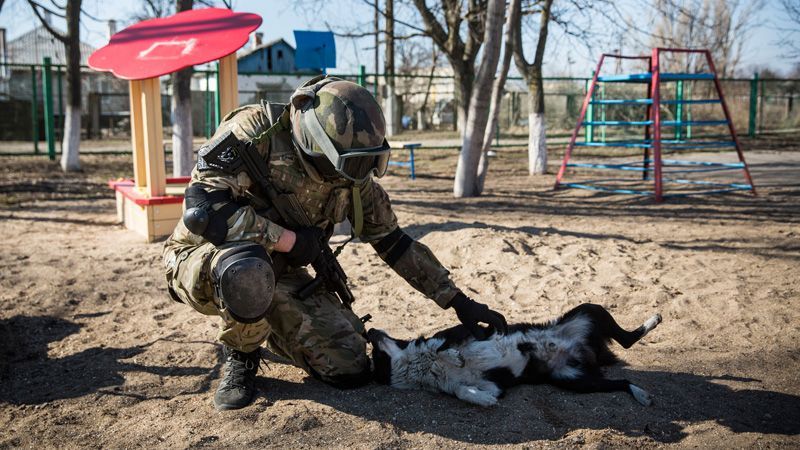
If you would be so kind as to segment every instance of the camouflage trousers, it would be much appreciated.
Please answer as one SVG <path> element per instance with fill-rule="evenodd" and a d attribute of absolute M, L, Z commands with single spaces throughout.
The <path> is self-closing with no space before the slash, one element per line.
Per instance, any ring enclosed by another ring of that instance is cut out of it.
<path fill-rule="evenodd" d="M 221 256 L 238 246 L 253 244 L 233 242 L 217 247 L 210 243 L 182 248 L 165 248 L 164 255 L 168 284 L 176 298 L 203 314 L 220 316 L 222 320 L 221 329 L 218 339 L 227 346 L 243 352 L 249 352 L 259 348 L 264 342 L 270 351 L 291 361 L 312 375 L 327 382 L 343 376 L 360 374 L 369 369 L 370 362 L 366 352 L 366 341 L 363 336 L 364 326 L 356 315 L 342 305 L 335 294 L 319 290 L 304 301 L 295 294 L 313 279 L 305 269 L 293 269 L 280 277 L 266 318 L 251 324 L 237 322 L 223 309 L 215 296 L 211 278 L 212 269 Z"/>

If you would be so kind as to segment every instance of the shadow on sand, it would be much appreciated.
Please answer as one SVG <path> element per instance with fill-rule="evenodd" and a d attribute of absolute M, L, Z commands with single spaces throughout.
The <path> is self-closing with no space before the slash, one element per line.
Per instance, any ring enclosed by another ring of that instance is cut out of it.
<path fill-rule="evenodd" d="M 648 436 L 659 442 L 679 442 L 687 435 L 686 427 L 710 420 L 736 433 L 756 433 L 786 435 L 800 435 L 800 397 L 761 389 L 759 380 L 656 371 L 635 371 L 617 366 L 612 376 L 628 378 L 649 390 L 657 397 L 654 407 L 642 407 L 626 394 L 577 394 L 561 391 L 549 386 L 524 386 L 514 389 L 494 408 L 479 408 L 441 394 L 398 390 L 373 384 L 356 390 L 340 391 L 309 378 L 299 384 L 270 378 L 270 371 L 262 372 L 258 379 L 260 397 L 250 411 L 255 411 L 279 401 L 310 400 L 397 431 L 429 433 L 467 443 L 490 444 L 514 444 L 544 439 L 555 440 L 576 429 L 615 430 L 631 437 Z M 157 374 L 167 380 L 172 377 L 203 376 L 197 389 L 179 393 L 207 395 L 218 376 L 221 362 L 214 367 L 164 367 L 139 364 L 130 360 L 157 341 L 130 348 L 95 347 L 63 357 L 54 357 L 47 346 L 77 332 L 82 325 L 63 319 L 45 316 L 16 316 L 0 322 L 0 403 L 33 405 L 95 393 L 133 397 L 139 399 L 169 399 L 175 397 L 134 393 L 118 388 L 124 384 L 126 372 L 143 372 Z M 309 417 L 310 428 L 323 425 Z M 728 387 L 732 383 L 741 385 L 741 390 Z"/>
<path fill-rule="evenodd" d="M 641 406 L 626 393 L 598 394 L 576 394 L 545 385 L 519 387 L 511 390 L 498 406 L 491 408 L 480 408 L 441 394 L 395 390 L 386 386 L 373 385 L 352 391 L 337 391 L 309 377 L 302 383 L 293 383 L 260 376 L 258 385 L 263 399 L 269 402 L 306 399 L 327 405 L 339 411 L 410 433 L 427 433 L 474 444 L 516 444 L 538 440 L 556 440 L 573 430 L 582 429 L 604 430 L 612 429 L 631 437 L 645 436 L 664 443 L 681 442 L 688 434 L 686 427 L 710 420 L 736 433 L 754 433 L 788 435 L 800 435 L 800 397 L 759 389 L 732 389 L 720 382 L 737 382 L 758 384 L 758 380 L 655 371 L 649 372 L 615 368 L 618 376 L 628 378 L 645 387 L 657 397 L 652 407 Z"/>
<path fill-rule="evenodd" d="M 199 367 L 167 367 L 143 365 L 129 360 L 145 351 L 148 346 L 163 339 L 130 348 L 94 347 L 63 357 L 54 357 L 48 350 L 49 343 L 59 341 L 79 331 L 82 325 L 64 319 L 47 316 L 16 316 L 0 321 L 0 403 L 21 404 L 39 404 L 56 400 L 74 398 L 97 392 L 109 395 L 123 395 L 140 399 L 169 398 L 124 391 L 118 387 L 125 383 L 124 374 L 128 372 L 144 372 L 166 377 L 175 376 L 205 376 L 197 392 L 206 392 L 219 374 L 219 364 L 215 368 Z M 87 316 L 97 316 L 105 313 L 95 313 Z"/>

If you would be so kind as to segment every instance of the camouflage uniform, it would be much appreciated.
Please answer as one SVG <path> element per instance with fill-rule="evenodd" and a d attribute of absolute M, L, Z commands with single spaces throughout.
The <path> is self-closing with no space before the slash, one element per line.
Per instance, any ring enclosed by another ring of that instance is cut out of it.
<path fill-rule="evenodd" d="M 305 269 L 291 269 L 279 278 L 266 319 L 250 324 L 239 323 L 223 310 L 215 297 L 210 275 L 215 263 L 235 246 L 261 244 L 270 254 L 284 229 L 268 212 L 269 202 L 265 193 L 243 172 L 235 177 L 211 170 L 194 169 L 191 182 L 209 190 L 230 190 L 233 199 L 244 204 L 227 222 L 228 232 L 225 242 L 216 247 L 201 237 L 190 232 L 181 221 L 165 244 L 164 257 L 168 284 L 174 297 L 204 314 L 221 316 L 223 323 L 219 338 L 227 346 L 243 352 L 253 351 L 265 342 L 271 351 L 290 360 L 313 375 L 324 380 L 341 375 L 361 373 L 369 367 L 362 324 L 352 311 L 345 308 L 334 294 L 320 290 L 303 301 L 295 293 L 312 279 Z M 327 230 L 348 218 L 353 222 L 352 182 L 343 179 L 325 180 L 299 153 L 293 144 L 289 130 L 282 130 L 257 146 L 258 152 L 268 162 L 270 182 L 278 192 L 295 194 L 313 225 Z M 426 246 L 414 241 L 393 265 L 393 269 L 416 289 L 444 308 L 459 291 L 449 279 L 449 273 Z M 375 243 L 397 228 L 397 220 L 386 193 L 380 185 L 371 180 L 359 188 L 363 214 L 363 227 L 359 237 L 362 242 Z M 245 105 L 227 115 L 216 132 L 215 137 L 229 129 L 239 140 L 249 140 L 266 130 L 280 115 L 284 105 Z M 319 117 L 322 124 L 335 126 L 331 118 Z M 386 260 L 389 249 L 378 254 Z"/>

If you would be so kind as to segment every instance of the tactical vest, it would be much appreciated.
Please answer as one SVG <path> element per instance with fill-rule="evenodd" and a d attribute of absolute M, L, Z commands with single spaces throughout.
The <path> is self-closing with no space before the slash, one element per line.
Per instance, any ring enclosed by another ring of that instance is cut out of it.
<path fill-rule="evenodd" d="M 324 180 L 315 168 L 301 156 L 292 141 L 286 104 L 262 102 L 261 106 L 271 125 L 268 129 L 253 139 L 263 157 L 268 161 L 269 175 L 269 182 L 279 194 L 292 194 L 313 225 L 327 229 L 347 218 L 347 214 L 353 207 L 354 222 L 361 223 L 360 193 L 353 183 L 343 179 Z M 360 226 L 354 226 L 354 231 L 357 236 L 360 231 Z M 280 216 L 287 216 L 290 211 L 280 211 Z M 283 205 L 271 205 L 278 209 Z M 298 225 L 289 223 L 290 228 Z"/>

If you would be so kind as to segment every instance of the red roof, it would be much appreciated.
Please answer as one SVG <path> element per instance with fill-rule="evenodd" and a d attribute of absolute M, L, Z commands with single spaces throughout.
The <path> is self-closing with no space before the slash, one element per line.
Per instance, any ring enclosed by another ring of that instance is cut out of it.
<path fill-rule="evenodd" d="M 93 69 L 101 71 L 110 71 L 120 78 L 131 80 L 152 78 L 178 71 L 183 68 L 216 60 L 235 52 L 247 42 L 249 34 L 263 22 L 260 16 L 248 13 L 235 13 L 227 9 L 215 8 L 205 8 L 178 13 L 170 17 L 146 20 L 131 26 L 113 35 L 109 44 L 94 52 L 89 58 L 88 63 Z"/>

